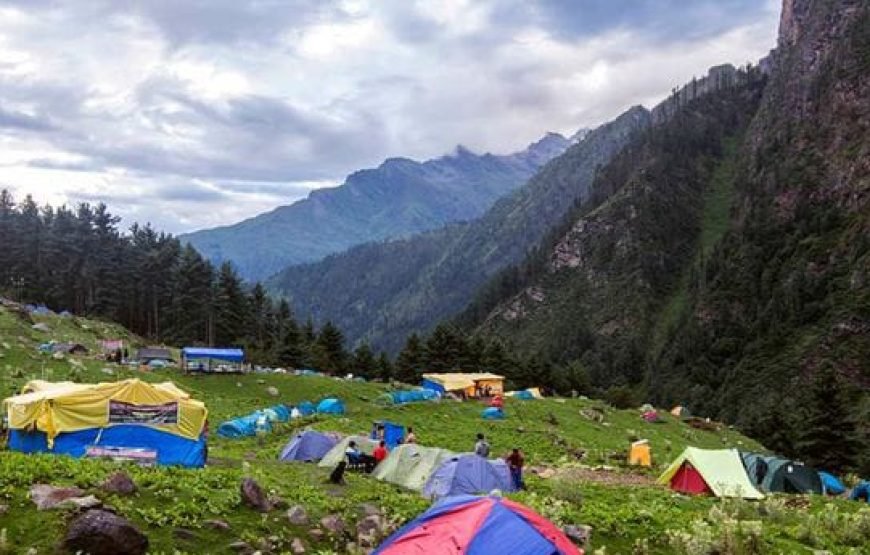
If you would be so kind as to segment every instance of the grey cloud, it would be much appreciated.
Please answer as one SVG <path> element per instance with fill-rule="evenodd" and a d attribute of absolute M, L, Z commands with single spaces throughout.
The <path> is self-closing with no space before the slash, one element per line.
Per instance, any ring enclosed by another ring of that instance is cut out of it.
<path fill-rule="evenodd" d="M 0 104 L 0 128 L 7 128 L 40 132 L 52 130 L 54 127 L 48 119 L 29 115 L 21 112 L 6 109 Z"/>

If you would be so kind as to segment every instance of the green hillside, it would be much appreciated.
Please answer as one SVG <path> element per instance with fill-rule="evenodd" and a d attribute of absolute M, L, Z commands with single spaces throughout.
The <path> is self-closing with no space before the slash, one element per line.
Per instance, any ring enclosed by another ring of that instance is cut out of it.
<path fill-rule="evenodd" d="M 184 376 L 173 370 L 146 372 L 109 366 L 89 356 L 60 360 L 36 353 L 37 344 L 47 339 L 71 339 L 93 347 L 100 338 L 126 337 L 125 332 L 110 324 L 82 319 L 40 318 L 53 331 L 40 333 L 17 315 L 0 307 L 0 389 L 12 395 L 29 379 L 100 381 L 135 377 L 148 381 L 171 380 L 208 404 L 212 431 L 222 420 L 279 402 L 290 403 L 336 394 L 348 404 L 347 417 L 313 418 L 290 425 L 280 425 L 262 441 L 257 439 L 229 440 L 210 435 L 209 465 L 205 470 L 152 469 L 124 466 L 140 489 L 133 498 L 104 494 L 98 485 L 118 466 L 112 463 L 0 452 L 0 503 L 8 507 L 0 513 L 0 552 L 25 553 L 30 547 L 49 553 L 64 533 L 65 514 L 53 511 L 39 512 L 26 495 L 31 484 L 76 485 L 90 491 L 138 525 L 150 539 L 153 553 L 225 553 L 239 539 L 258 549 L 264 539 L 274 552 L 288 552 L 293 537 L 303 539 L 310 553 L 343 553 L 355 534 L 314 540 L 309 526 L 290 526 L 282 509 L 264 516 L 240 505 L 238 489 L 242 477 L 252 476 L 267 490 L 292 505 L 302 504 L 315 522 L 327 514 L 341 514 L 351 525 L 359 519 L 361 504 L 380 506 L 396 526 L 424 510 L 429 503 L 416 494 L 363 476 L 349 475 L 346 487 L 325 484 L 328 472 L 310 465 L 277 463 L 277 454 L 299 425 L 346 432 L 365 432 L 375 419 L 388 419 L 414 427 L 421 443 L 469 451 L 476 431 L 487 433 L 497 454 L 517 445 L 524 449 L 531 467 L 552 469 L 556 475 L 545 479 L 529 474 L 529 491 L 514 496 L 560 524 L 584 524 L 593 526 L 592 548 L 604 553 L 687 553 L 689 543 L 700 541 L 712 550 L 723 541 L 755 546 L 753 551 L 725 551 L 730 553 L 809 552 L 809 546 L 847 553 L 870 523 L 870 512 L 855 503 L 828 501 L 820 497 L 803 500 L 776 498 L 755 505 L 678 496 L 652 483 L 655 474 L 686 445 L 709 447 L 734 446 L 760 450 L 760 446 L 731 429 L 701 432 L 665 414 L 663 424 L 643 423 L 637 410 L 616 410 L 597 401 L 578 399 L 548 399 L 540 401 L 507 401 L 508 420 L 488 423 L 479 418 L 481 404 L 448 402 L 411 405 L 399 408 L 383 407 L 374 402 L 390 386 L 317 377 L 299 377 L 290 375 Z M 630 471 L 620 459 L 631 438 L 648 437 L 653 447 L 655 467 L 651 472 Z M 218 518 L 230 525 L 228 530 L 214 530 L 207 521 Z M 817 529 L 824 518 L 837 526 Z M 689 541 L 701 529 L 708 537 Z M 279 389 L 277 398 L 268 394 L 269 386 Z M 758 523 L 759 533 L 746 530 Z M 613 470 L 594 470 L 602 464 Z"/>

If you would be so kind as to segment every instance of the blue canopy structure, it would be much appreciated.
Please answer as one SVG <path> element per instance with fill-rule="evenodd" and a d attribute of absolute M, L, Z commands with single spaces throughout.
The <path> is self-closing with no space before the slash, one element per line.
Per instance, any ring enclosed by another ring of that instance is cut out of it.
<path fill-rule="evenodd" d="M 203 359 L 219 360 L 223 361 L 240 363 L 244 361 L 245 355 L 243 349 L 233 348 L 214 348 L 184 347 L 181 354 L 188 360 Z"/>
<path fill-rule="evenodd" d="M 333 398 L 327 398 L 319 402 L 316 408 L 317 413 L 322 414 L 345 414 L 345 409 L 344 404 L 339 399 Z"/>
<path fill-rule="evenodd" d="M 819 476 L 821 480 L 822 484 L 823 493 L 830 495 L 839 495 L 845 492 L 846 488 L 842 482 L 835 476 L 827 472 L 819 471 Z"/>
<path fill-rule="evenodd" d="M 336 445 L 338 441 L 335 437 L 319 432 L 311 430 L 307 430 L 296 435 L 285 447 L 280 455 L 279 460 L 284 461 L 294 461 L 317 462 Z"/>
<path fill-rule="evenodd" d="M 481 415 L 483 419 L 504 419 L 505 415 L 502 409 L 495 407 L 488 407 L 482 411 Z"/>
<path fill-rule="evenodd" d="M 475 454 L 465 454 L 446 460 L 430 477 L 423 489 L 423 495 L 430 498 L 439 498 L 452 495 L 486 493 L 495 490 L 509 492 L 516 491 L 506 464 L 501 460 L 490 461 Z"/>

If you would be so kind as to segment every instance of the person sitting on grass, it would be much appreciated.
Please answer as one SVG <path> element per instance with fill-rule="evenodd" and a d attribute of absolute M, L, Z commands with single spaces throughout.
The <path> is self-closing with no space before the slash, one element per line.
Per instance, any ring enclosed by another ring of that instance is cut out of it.
<path fill-rule="evenodd" d="M 359 450 L 355 441 L 350 441 L 345 451 L 345 454 L 348 460 L 348 463 L 353 466 L 359 465 L 361 461 L 361 454 Z"/>

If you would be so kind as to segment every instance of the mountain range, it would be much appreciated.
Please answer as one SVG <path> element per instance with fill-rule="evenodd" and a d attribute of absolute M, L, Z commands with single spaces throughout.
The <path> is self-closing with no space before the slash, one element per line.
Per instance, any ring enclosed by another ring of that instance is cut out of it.
<path fill-rule="evenodd" d="M 262 280 L 290 265 L 312 262 L 362 243 L 405 237 L 452 223 L 476 218 L 498 199 L 523 184 L 542 166 L 585 135 L 584 129 L 569 139 L 557 133 L 549 133 L 523 150 L 509 155 L 477 154 L 460 145 L 453 154 L 422 162 L 401 158 L 389 158 L 376 168 L 356 171 L 341 186 L 312 191 L 307 198 L 233 225 L 195 232 L 181 237 L 214 263 L 230 260 L 242 276 L 249 280 Z"/>

